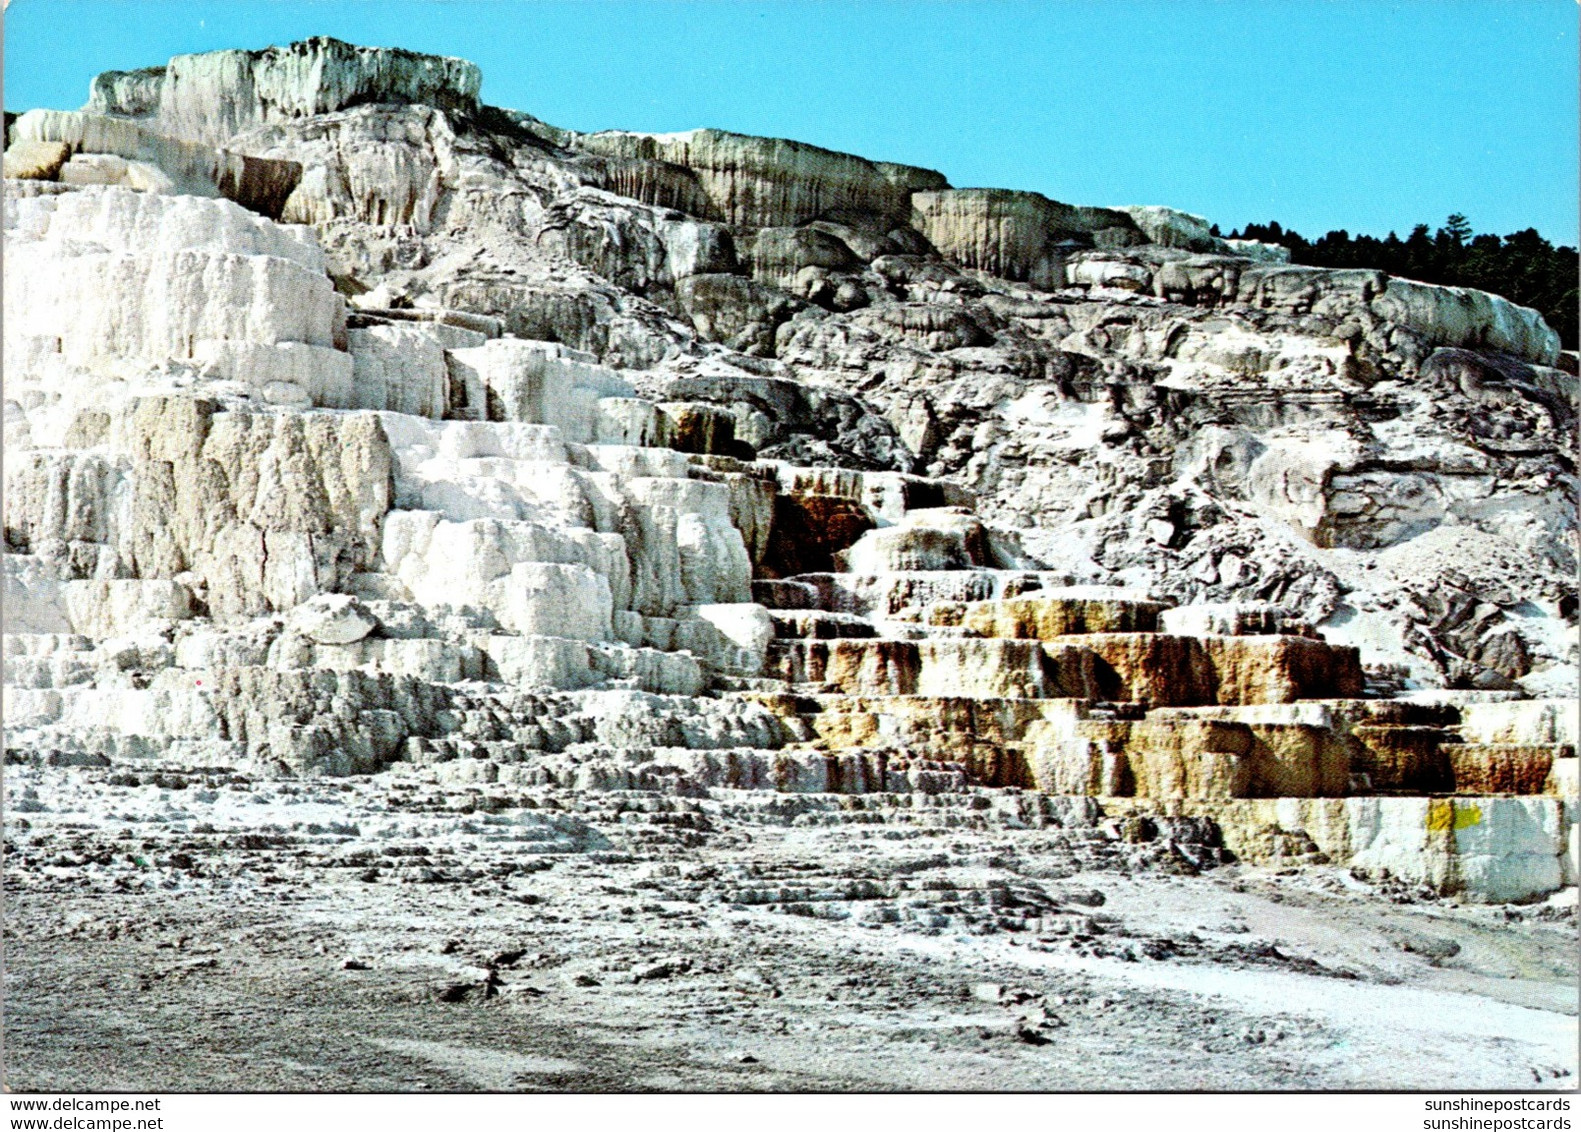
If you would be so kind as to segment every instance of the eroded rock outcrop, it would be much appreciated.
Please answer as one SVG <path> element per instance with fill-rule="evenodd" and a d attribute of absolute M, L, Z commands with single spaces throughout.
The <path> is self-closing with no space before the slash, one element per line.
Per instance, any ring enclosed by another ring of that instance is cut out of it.
<path fill-rule="evenodd" d="M 947 188 L 945 177 L 930 170 L 880 162 L 788 140 L 760 138 L 707 129 L 672 134 L 600 133 L 576 138 L 577 148 L 614 157 L 658 160 L 691 172 L 712 215 L 735 227 L 748 229 L 793 226 L 841 214 L 859 217 L 882 233 L 910 222 L 911 196 L 915 191 Z"/>
<path fill-rule="evenodd" d="M 301 119 L 367 103 L 412 103 L 462 111 L 474 109 L 481 84 L 481 70 L 465 60 L 420 54 L 399 49 L 358 47 L 325 36 L 254 52 L 237 50 L 175 56 L 165 67 L 126 72 L 105 72 L 92 80 L 88 111 L 121 117 L 154 118 L 170 135 L 218 145 L 249 127 L 262 122 Z"/>
<path fill-rule="evenodd" d="M 1120 247 L 1147 242 L 1128 215 L 1114 210 L 1075 207 L 1051 200 L 1039 194 L 992 189 L 959 189 L 916 193 L 912 195 L 913 223 L 946 258 L 958 265 L 1049 290 L 1062 286 L 1065 280 L 1065 256 L 1075 249 L 1095 247 Z"/>
<path fill-rule="evenodd" d="M 119 185 L 148 192 L 227 197 L 247 208 L 275 219 L 280 217 L 303 172 L 299 163 L 246 155 L 164 134 L 136 122 L 106 115 L 60 111 L 28 111 L 12 126 L 14 162 L 27 160 L 26 172 L 6 174 L 67 183 Z M 37 155 L 47 151 L 61 158 L 58 164 L 40 163 Z"/>

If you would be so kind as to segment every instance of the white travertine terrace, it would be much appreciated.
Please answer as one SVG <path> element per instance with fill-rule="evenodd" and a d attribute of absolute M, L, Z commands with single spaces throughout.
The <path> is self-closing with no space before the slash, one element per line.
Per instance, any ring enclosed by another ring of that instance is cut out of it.
<path fill-rule="evenodd" d="M 18 756 L 82 763 L 183 759 L 342 775 L 413 763 L 453 782 L 550 780 L 588 789 L 850 793 L 1002 788 L 1099 797 L 1114 815 L 1180 813 L 1212 819 L 1230 850 L 1253 860 L 1298 831 L 1331 860 L 1487 900 L 1526 899 L 1575 882 L 1575 360 L 1537 313 L 1485 292 L 1289 264 L 1278 248 L 1215 238 L 1206 219 L 1165 207 L 1074 207 L 1031 192 L 951 188 L 940 174 L 794 143 L 713 131 L 577 134 L 479 104 L 480 72 L 465 61 L 314 40 L 284 48 L 177 57 L 164 68 L 99 76 L 85 112 L 30 111 L 13 124 L 6 154 L 5 255 L 7 726 Z"/>

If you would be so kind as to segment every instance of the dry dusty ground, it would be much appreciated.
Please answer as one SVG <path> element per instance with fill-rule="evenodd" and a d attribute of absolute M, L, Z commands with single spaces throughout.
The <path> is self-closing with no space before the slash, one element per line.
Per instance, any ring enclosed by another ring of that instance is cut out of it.
<path fill-rule="evenodd" d="M 37 769 L 6 767 L 4 1068 L 14 1090 L 663 1090 L 1575 1088 L 1577 1067 L 1577 956 L 1573 908 L 1464 906 L 1320 865 L 1276 872 L 1217 861 L 1211 831 L 1122 826 L 1081 803 L 997 792 L 851 799 L 717 792 L 708 798 L 445 789 L 411 769 L 359 780 L 279 781 L 224 771 Z"/>

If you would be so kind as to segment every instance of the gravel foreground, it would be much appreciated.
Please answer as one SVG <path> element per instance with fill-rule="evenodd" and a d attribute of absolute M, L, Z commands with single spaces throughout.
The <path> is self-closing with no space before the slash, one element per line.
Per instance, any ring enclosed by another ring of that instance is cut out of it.
<path fill-rule="evenodd" d="M 1208 829 L 1109 820 L 1094 803 L 996 790 L 852 798 L 713 791 L 705 798 L 541 790 L 518 796 L 448 790 L 410 767 L 359 780 L 280 781 L 223 770 L 112 771 L 8 766 L 5 781 L 5 1085 L 14 1091 L 1085 1090 L 1574 1089 L 1577 1069 L 1577 954 L 1573 891 L 1536 907 L 1463 905 L 1317 863 L 1277 871 L 1228 862 Z"/>

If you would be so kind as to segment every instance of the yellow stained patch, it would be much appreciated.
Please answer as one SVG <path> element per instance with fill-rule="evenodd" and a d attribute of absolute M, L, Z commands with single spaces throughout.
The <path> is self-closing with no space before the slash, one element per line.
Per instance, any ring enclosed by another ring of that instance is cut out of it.
<path fill-rule="evenodd" d="M 1465 802 L 1457 803 L 1448 799 L 1436 799 L 1430 801 L 1425 823 L 1427 831 L 1441 833 L 1460 830 L 1481 824 L 1483 815 L 1479 806 Z"/>

